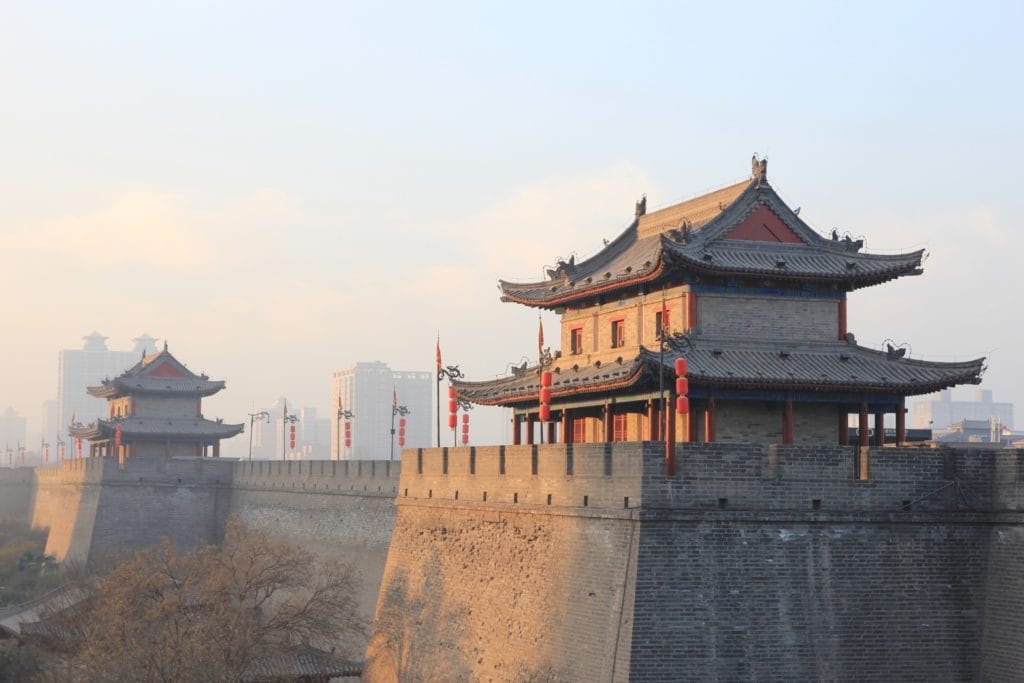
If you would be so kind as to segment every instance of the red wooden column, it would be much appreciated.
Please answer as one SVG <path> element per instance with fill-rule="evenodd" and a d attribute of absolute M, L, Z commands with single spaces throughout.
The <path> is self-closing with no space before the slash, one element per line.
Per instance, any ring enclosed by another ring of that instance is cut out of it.
<path fill-rule="evenodd" d="M 216 440 L 213 444 L 213 450 L 212 457 L 216 458 L 220 458 L 220 442 Z"/>
<path fill-rule="evenodd" d="M 867 403 L 862 401 L 859 413 L 858 432 L 858 445 L 861 447 L 865 447 L 869 446 L 868 426 L 868 420 Z"/>
<path fill-rule="evenodd" d="M 556 443 L 556 424 L 553 420 L 546 423 L 547 443 L 552 444 Z"/>
<path fill-rule="evenodd" d="M 526 432 L 526 439 L 525 441 L 526 445 L 534 445 L 534 417 L 531 415 L 527 415 L 525 420 Z"/>
<path fill-rule="evenodd" d="M 688 442 L 694 443 L 698 442 L 699 430 L 699 423 L 697 411 L 691 408 L 691 410 L 688 416 L 688 433 L 687 437 Z"/>
<path fill-rule="evenodd" d="M 902 446 L 906 441 L 906 431 L 905 418 L 906 414 L 905 403 L 905 399 L 901 399 L 896 410 L 896 446 Z"/>
<path fill-rule="evenodd" d="M 521 445 L 522 440 L 521 427 L 521 420 L 519 415 L 514 415 L 512 421 L 513 428 L 512 435 L 512 445 Z"/>
<path fill-rule="evenodd" d="M 792 444 L 794 440 L 793 405 L 792 398 L 787 396 L 783 405 L 783 444 Z"/>
<path fill-rule="evenodd" d="M 676 418 L 674 410 L 664 410 L 666 422 L 665 428 L 666 438 L 665 442 L 666 446 L 666 476 L 675 476 L 676 472 L 675 433 L 675 428 Z"/>
<path fill-rule="evenodd" d="M 884 412 L 880 410 L 875 412 L 874 417 L 874 433 L 875 431 L 874 444 L 877 447 L 883 447 L 885 442 L 884 425 Z"/>
<path fill-rule="evenodd" d="M 613 418 L 611 405 L 607 403 L 603 407 L 604 442 L 608 443 L 613 441 Z"/>
<path fill-rule="evenodd" d="M 561 419 L 561 443 L 571 443 L 571 436 L 570 432 L 571 428 L 571 420 L 570 411 L 567 409 L 563 409 Z"/>
<path fill-rule="evenodd" d="M 687 317 L 687 330 L 695 330 L 698 325 L 698 314 L 696 294 L 692 289 L 686 295 Z"/>
<path fill-rule="evenodd" d="M 716 430 L 716 406 L 715 399 L 712 395 L 708 400 L 704 415 L 705 419 L 705 443 L 711 443 L 715 442 Z"/>
<path fill-rule="evenodd" d="M 847 301 L 845 297 L 838 302 L 838 338 L 841 342 L 845 340 L 847 332 Z"/>
<path fill-rule="evenodd" d="M 647 440 L 652 441 L 657 440 L 655 435 L 656 429 L 654 409 L 654 400 L 650 398 L 647 402 L 646 422 L 647 420 Z"/>
<path fill-rule="evenodd" d="M 849 435 L 848 414 L 846 406 L 840 405 L 838 408 L 838 444 L 844 446 L 849 445 Z"/>

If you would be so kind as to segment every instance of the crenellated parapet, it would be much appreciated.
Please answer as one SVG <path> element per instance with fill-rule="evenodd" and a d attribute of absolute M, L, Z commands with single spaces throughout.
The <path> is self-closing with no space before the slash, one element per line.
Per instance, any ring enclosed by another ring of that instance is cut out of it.
<path fill-rule="evenodd" d="M 920 511 L 1018 512 L 1024 508 L 1024 450 L 1007 451 L 839 446 L 833 445 L 678 444 L 678 474 L 667 477 L 664 472 L 664 446 L 659 442 L 624 442 L 607 444 L 555 444 L 407 450 L 404 455 L 404 468 L 396 497 L 399 503 L 425 500 L 584 509 L 661 509 L 900 513 Z"/>
<path fill-rule="evenodd" d="M 234 463 L 232 477 L 233 487 L 258 490 L 305 491 L 329 494 L 393 497 L 396 493 L 402 464 L 397 461 L 371 460 L 316 460 L 312 461 L 251 461 Z"/>

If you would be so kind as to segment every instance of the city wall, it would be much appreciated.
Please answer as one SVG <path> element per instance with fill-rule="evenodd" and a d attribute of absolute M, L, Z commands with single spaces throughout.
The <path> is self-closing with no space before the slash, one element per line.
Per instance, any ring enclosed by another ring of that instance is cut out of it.
<path fill-rule="evenodd" d="M 10 519 L 48 530 L 46 551 L 61 560 L 104 564 L 169 537 L 179 547 L 189 547 L 201 539 L 215 543 L 222 538 L 226 519 L 234 514 L 247 526 L 300 545 L 320 557 L 348 561 L 355 566 L 361 578 L 359 605 L 368 623 L 372 616 L 394 520 L 394 502 L 400 464 L 382 461 L 238 462 L 229 459 L 130 458 L 121 469 L 112 457 L 65 461 L 59 468 L 0 469 L 0 519 Z M 360 651 L 363 643 L 353 644 Z"/>
<path fill-rule="evenodd" d="M 679 444 L 677 476 L 664 477 L 661 443 L 620 443 L 408 450 L 399 464 L 380 461 L 248 462 L 184 459 L 129 460 L 123 470 L 110 458 L 66 462 L 61 468 L 0 470 L 0 516 L 49 529 L 48 551 L 66 558 L 98 560 L 169 537 L 181 544 L 218 539 L 228 514 L 275 537 L 288 538 L 319 555 L 354 560 L 363 577 L 362 609 L 376 616 L 367 653 L 367 680 L 432 679 L 649 681 L 672 680 L 1013 680 L 1024 670 L 1024 455 L 1019 451 Z"/>
<path fill-rule="evenodd" d="M 1020 451 L 968 451 L 820 446 L 680 445 L 678 476 L 665 477 L 661 444 L 623 443 L 406 451 L 397 496 L 397 517 L 367 656 L 366 680 L 384 681 L 449 672 L 457 678 L 489 680 L 1011 680 L 1024 670 L 1024 503 L 1021 492 L 1024 453 Z"/>
<path fill-rule="evenodd" d="M 230 512 L 240 518 L 246 526 L 298 544 L 322 558 L 342 560 L 354 565 L 360 576 L 359 607 L 367 622 L 372 618 L 394 522 L 393 498 L 398 484 L 400 463 L 379 461 L 261 461 L 235 463 L 233 470 Z"/>

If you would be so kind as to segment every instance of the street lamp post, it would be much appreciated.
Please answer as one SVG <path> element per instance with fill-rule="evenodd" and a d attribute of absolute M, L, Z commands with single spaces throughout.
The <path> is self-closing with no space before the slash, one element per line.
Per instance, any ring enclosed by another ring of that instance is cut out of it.
<path fill-rule="evenodd" d="M 248 454 L 248 458 L 251 462 L 252 456 L 253 428 L 256 420 L 265 421 L 269 424 L 270 420 L 270 413 L 266 411 L 260 411 L 253 413 L 249 413 L 250 421 L 249 443 Z"/>
<path fill-rule="evenodd" d="M 286 448 L 288 444 L 288 425 L 298 422 L 298 418 L 296 415 L 285 412 L 282 418 L 282 460 L 286 460 Z"/>
<path fill-rule="evenodd" d="M 394 460 L 394 441 L 395 429 L 394 424 L 396 416 L 404 417 L 412 412 L 404 405 L 393 404 L 392 411 L 390 434 L 390 460 Z"/>
<path fill-rule="evenodd" d="M 452 381 L 463 377 L 463 374 L 457 365 L 450 365 L 446 367 L 439 367 L 437 373 L 437 447 L 440 448 L 440 394 L 440 385 L 445 378 Z"/>
<path fill-rule="evenodd" d="M 659 407 L 661 427 L 660 441 L 667 439 L 668 413 L 666 407 L 664 385 L 664 354 L 667 347 L 677 352 L 682 352 L 692 347 L 692 343 L 688 334 L 676 332 L 669 332 L 663 327 L 656 336 L 659 343 Z"/>
<path fill-rule="evenodd" d="M 344 410 L 339 399 L 339 404 L 337 412 L 337 438 L 336 459 L 340 460 L 342 437 L 341 425 L 342 419 L 351 420 L 354 418 L 354 413 L 349 410 Z"/>
<path fill-rule="evenodd" d="M 473 409 L 473 404 L 466 400 L 460 398 L 456 398 L 458 407 L 465 413 Z M 457 428 L 453 430 L 453 446 L 458 448 L 458 430 Z"/>

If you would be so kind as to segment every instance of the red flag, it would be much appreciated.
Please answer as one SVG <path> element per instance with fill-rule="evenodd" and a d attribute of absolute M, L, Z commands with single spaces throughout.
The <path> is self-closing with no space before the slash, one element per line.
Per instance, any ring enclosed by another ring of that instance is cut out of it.
<path fill-rule="evenodd" d="M 439 335 L 437 339 L 436 350 L 436 369 L 439 374 L 443 368 L 441 352 L 439 342 Z"/>
<path fill-rule="evenodd" d="M 539 329 L 538 334 L 538 348 L 539 356 L 543 355 L 544 336 L 543 329 L 542 320 L 540 316 L 538 316 Z"/>

